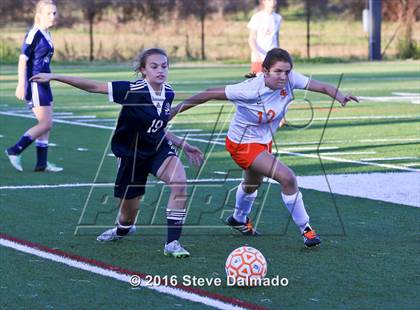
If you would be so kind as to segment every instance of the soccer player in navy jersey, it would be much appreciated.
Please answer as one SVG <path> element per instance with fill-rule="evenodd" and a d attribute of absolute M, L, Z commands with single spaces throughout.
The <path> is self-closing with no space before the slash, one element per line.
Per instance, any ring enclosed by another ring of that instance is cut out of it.
<path fill-rule="evenodd" d="M 50 64 L 54 51 L 53 44 L 48 29 L 56 24 L 57 12 L 56 6 L 52 0 L 41 0 L 36 5 L 34 26 L 26 35 L 22 47 L 18 67 L 18 83 L 15 94 L 18 99 L 25 100 L 38 120 L 38 124 L 29 129 L 20 138 L 15 145 L 10 147 L 5 151 L 13 167 L 19 171 L 23 171 L 20 154 L 35 140 L 37 152 L 37 160 L 34 171 L 43 171 L 58 172 L 64 170 L 52 164 L 47 161 L 48 145 L 49 134 L 52 126 L 53 100 L 51 89 L 49 84 L 40 84 L 28 81 L 32 76 L 42 72 L 51 73 Z"/>
<path fill-rule="evenodd" d="M 117 226 L 102 233 L 96 240 L 101 241 L 119 240 L 128 234 L 134 233 L 136 229 L 134 225 L 140 203 L 140 199 L 145 193 L 145 187 L 148 174 L 152 174 L 167 184 L 171 188 L 166 214 L 168 227 L 166 244 L 164 248 L 164 255 L 180 258 L 190 256 L 189 252 L 182 247 L 178 241 L 186 215 L 186 176 L 184 167 L 172 146 L 182 148 L 191 163 L 195 165 L 201 165 L 204 156 L 200 150 L 165 130 L 171 114 L 171 105 L 174 98 L 174 93 L 171 87 L 166 82 L 169 65 L 167 54 L 161 49 L 154 48 L 143 51 L 135 60 L 135 71 L 142 74 L 143 78 L 134 82 L 120 81 L 105 83 L 73 77 L 44 73 L 35 76 L 30 80 L 43 83 L 55 80 L 76 87 L 89 92 L 108 94 L 110 101 L 118 103 L 122 105 L 115 132 L 112 139 L 111 145 L 113 153 L 120 159 L 120 163 L 114 190 L 114 196 L 120 198 L 120 210 Z"/>

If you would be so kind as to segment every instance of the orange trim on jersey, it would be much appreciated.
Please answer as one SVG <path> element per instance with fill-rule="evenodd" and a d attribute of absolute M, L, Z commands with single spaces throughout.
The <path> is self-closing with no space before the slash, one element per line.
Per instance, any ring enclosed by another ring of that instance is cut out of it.
<path fill-rule="evenodd" d="M 263 71 L 262 64 L 262 62 L 252 62 L 251 65 L 251 72 L 258 73 Z"/>
<path fill-rule="evenodd" d="M 272 141 L 267 144 L 251 143 L 247 143 L 239 144 L 232 141 L 226 136 L 226 149 L 230 154 L 235 163 L 245 170 L 249 168 L 257 156 L 261 153 L 265 151 L 272 152 Z"/>

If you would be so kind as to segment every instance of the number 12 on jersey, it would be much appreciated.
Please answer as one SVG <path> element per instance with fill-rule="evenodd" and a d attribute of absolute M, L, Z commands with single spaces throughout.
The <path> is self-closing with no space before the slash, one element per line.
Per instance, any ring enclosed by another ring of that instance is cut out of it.
<path fill-rule="evenodd" d="M 275 118 L 276 112 L 271 109 L 270 108 L 267 112 L 266 116 L 267 120 L 268 124 L 269 123 Z M 259 120 L 258 121 L 259 124 L 263 123 L 262 122 L 262 117 L 263 119 L 264 112 L 260 111 L 258 113 Z"/>

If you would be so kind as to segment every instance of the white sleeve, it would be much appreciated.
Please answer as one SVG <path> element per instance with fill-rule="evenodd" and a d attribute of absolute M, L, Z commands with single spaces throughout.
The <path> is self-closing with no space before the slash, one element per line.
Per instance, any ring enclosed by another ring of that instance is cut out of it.
<path fill-rule="evenodd" d="M 247 25 L 248 29 L 257 31 L 259 27 L 258 15 L 256 14 L 254 14 L 251 18 L 251 19 L 248 23 Z"/>
<path fill-rule="evenodd" d="M 309 82 L 309 78 L 299 73 L 292 70 L 289 75 L 289 79 L 292 89 L 305 89 L 307 86 Z"/>
<path fill-rule="evenodd" d="M 225 93 L 227 98 L 236 105 L 239 104 L 244 104 L 248 102 L 252 99 L 252 91 L 250 88 L 249 83 L 250 79 L 245 81 L 237 84 L 227 85 L 225 88 Z"/>
<path fill-rule="evenodd" d="M 108 82 L 107 85 L 108 83 L 108 98 L 109 102 L 114 102 L 113 93 L 112 82 Z"/>

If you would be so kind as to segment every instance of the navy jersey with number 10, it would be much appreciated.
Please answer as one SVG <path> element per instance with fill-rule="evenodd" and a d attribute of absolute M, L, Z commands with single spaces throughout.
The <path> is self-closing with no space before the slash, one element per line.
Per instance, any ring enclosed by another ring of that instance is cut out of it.
<path fill-rule="evenodd" d="M 113 153 L 118 157 L 135 157 L 141 159 L 145 159 L 155 154 L 164 146 L 170 144 L 165 137 L 165 129 L 169 120 L 171 109 L 171 105 L 175 96 L 171 87 L 167 84 L 163 84 L 160 94 L 156 94 L 146 80 L 142 79 L 134 82 L 122 81 L 108 82 L 108 89 L 109 101 L 122 104 L 122 108 L 118 120 L 116 128 L 111 145 Z"/>

